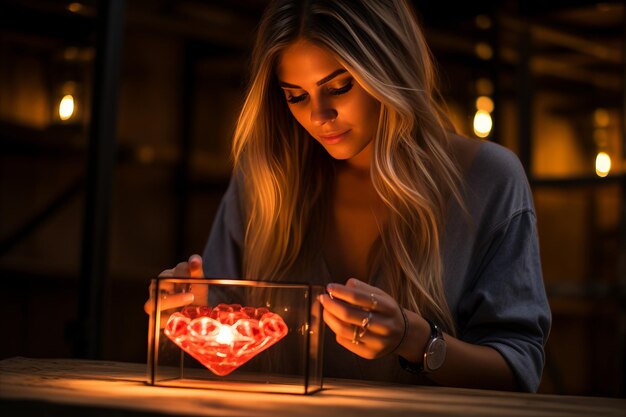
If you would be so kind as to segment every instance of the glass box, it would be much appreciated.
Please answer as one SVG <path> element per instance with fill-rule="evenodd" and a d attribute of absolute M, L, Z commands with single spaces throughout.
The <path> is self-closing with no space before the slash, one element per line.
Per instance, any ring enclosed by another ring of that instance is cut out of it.
<path fill-rule="evenodd" d="M 323 331 L 322 308 L 317 296 L 324 292 L 323 286 L 238 280 L 159 278 L 151 280 L 151 310 L 148 339 L 148 381 L 151 385 L 305 394 L 309 394 L 321 390 L 323 381 L 322 370 Z M 187 293 L 193 293 L 193 304 L 182 305 L 191 298 Z"/>

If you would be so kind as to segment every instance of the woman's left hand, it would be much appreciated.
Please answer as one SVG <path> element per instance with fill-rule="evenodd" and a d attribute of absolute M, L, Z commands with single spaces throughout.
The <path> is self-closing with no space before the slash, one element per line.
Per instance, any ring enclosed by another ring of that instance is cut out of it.
<path fill-rule="evenodd" d="M 328 295 L 320 295 L 320 301 L 324 307 L 324 321 L 336 335 L 337 342 L 349 350 L 366 359 L 375 359 L 388 354 L 395 350 L 401 342 L 405 331 L 404 319 L 398 303 L 388 294 L 378 288 L 369 285 L 355 278 L 350 278 L 345 285 L 332 283 L 327 286 Z"/>

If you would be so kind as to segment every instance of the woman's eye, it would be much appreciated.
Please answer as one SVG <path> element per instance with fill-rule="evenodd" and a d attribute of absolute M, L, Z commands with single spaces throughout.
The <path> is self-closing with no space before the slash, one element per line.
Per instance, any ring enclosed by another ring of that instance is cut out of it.
<path fill-rule="evenodd" d="M 306 98 L 307 94 L 300 94 L 302 95 L 295 96 L 291 95 L 287 97 L 287 102 L 291 104 L 295 104 L 300 102 L 304 100 Z"/>
<path fill-rule="evenodd" d="M 331 95 L 341 95 L 346 93 L 352 89 L 353 85 L 353 81 L 349 81 L 345 86 L 338 88 L 331 88 L 328 90 Z"/>

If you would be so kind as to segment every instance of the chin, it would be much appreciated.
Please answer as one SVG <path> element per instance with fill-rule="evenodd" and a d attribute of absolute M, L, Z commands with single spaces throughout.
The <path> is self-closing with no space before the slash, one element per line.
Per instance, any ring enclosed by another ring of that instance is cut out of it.
<path fill-rule="evenodd" d="M 333 159 L 338 160 L 349 160 L 358 156 L 362 154 L 368 147 L 369 143 L 365 144 L 356 143 L 353 141 L 345 141 L 345 142 L 333 145 L 329 145 L 322 142 L 321 140 L 317 139 L 317 141 Z"/>
<path fill-rule="evenodd" d="M 352 152 L 348 152 L 347 150 L 342 150 L 325 148 L 327 152 L 333 159 L 340 160 L 348 160 L 354 157 L 356 153 Z"/>

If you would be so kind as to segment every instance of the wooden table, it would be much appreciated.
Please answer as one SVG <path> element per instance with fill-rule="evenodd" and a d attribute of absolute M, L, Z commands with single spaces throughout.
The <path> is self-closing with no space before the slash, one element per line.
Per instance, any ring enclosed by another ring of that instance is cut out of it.
<path fill-rule="evenodd" d="M 317 417 L 422 416 L 626 416 L 626 400 L 618 399 L 509 393 L 492 391 L 366 383 L 357 381 L 326 379 L 323 390 L 313 395 L 266 394 L 212 390 L 157 387 L 146 385 L 146 367 L 142 364 L 97 361 L 12 358 L 0 361 L 0 416 L 145 416 L 149 415 L 204 416 L 313 416 Z"/>

